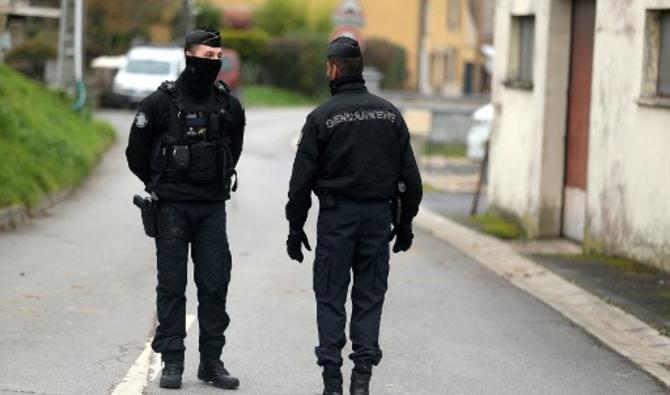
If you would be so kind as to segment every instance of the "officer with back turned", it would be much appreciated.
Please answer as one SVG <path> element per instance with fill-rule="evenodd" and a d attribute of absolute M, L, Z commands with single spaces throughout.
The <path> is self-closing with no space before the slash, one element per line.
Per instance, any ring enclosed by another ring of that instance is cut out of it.
<path fill-rule="evenodd" d="M 166 82 L 142 102 L 131 129 L 126 155 L 130 168 L 145 185 L 153 200 L 141 204 L 146 234 L 155 237 L 157 260 L 157 303 L 158 325 L 152 345 L 154 351 L 162 354 L 163 366 L 160 387 L 180 389 L 184 367 L 185 309 L 186 305 L 185 290 L 187 282 L 187 256 L 190 245 L 198 297 L 199 341 L 200 363 L 197 375 L 199 379 L 220 388 L 233 389 L 239 387 L 239 380 L 229 375 L 220 358 L 225 341 L 224 332 L 230 323 L 226 310 L 226 300 L 231 271 L 231 256 L 227 239 L 225 201 L 229 199 L 237 163 L 242 150 L 245 116 L 243 108 L 224 83 L 216 80 L 221 67 L 222 48 L 220 34 L 216 31 L 196 29 L 185 37 L 186 68 L 175 82 Z"/>
<path fill-rule="evenodd" d="M 327 66 L 332 98 L 309 115 L 303 128 L 293 168 L 286 212 L 290 227 L 286 251 L 293 260 L 303 261 L 302 245 L 310 249 L 307 237 L 303 229 L 311 203 L 311 191 L 318 196 L 320 204 L 317 232 L 316 256 L 313 271 L 313 286 L 316 297 L 319 344 L 315 350 L 318 363 L 323 369 L 324 395 L 342 394 L 341 351 L 345 344 L 346 302 L 351 273 L 353 277 L 350 334 L 353 351 L 349 358 L 354 362 L 350 387 L 351 394 L 360 395 L 368 394 L 372 367 L 380 362 L 382 354 L 378 341 L 382 308 L 389 274 L 389 240 L 395 237 L 394 252 L 407 251 L 413 242 L 412 219 L 417 213 L 422 194 L 421 179 L 410 143 L 410 136 L 403 117 L 392 104 L 367 92 L 362 76 L 363 62 L 359 44 L 352 38 L 338 37 L 329 44 Z"/>

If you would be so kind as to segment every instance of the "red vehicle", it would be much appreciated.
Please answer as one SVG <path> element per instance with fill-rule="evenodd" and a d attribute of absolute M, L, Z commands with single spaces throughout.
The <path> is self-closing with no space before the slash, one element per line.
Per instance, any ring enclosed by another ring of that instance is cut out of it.
<path fill-rule="evenodd" d="M 217 79 L 225 82 L 230 88 L 235 95 L 238 95 L 241 87 L 241 67 L 238 55 L 236 51 L 229 49 L 223 49 L 222 66 Z"/>

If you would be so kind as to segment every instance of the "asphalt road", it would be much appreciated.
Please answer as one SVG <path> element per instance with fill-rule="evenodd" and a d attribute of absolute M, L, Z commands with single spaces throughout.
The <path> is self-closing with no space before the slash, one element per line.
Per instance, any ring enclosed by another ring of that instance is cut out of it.
<path fill-rule="evenodd" d="M 113 391 L 142 351 L 155 326 L 154 298 L 155 270 L 153 242 L 142 234 L 137 210 L 131 205 L 131 196 L 142 188 L 127 170 L 123 151 L 133 114 L 126 112 L 106 112 L 98 114 L 118 127 L 120 139 L 91 178 L 78 192 L 40 219 L 16 231 L 0 233 L 0 393 L 63 394 L 104 394 Z M 372 394 L 607 394 L 655 394 L 666 393 L 654 380 L 620 356 L 606 348 L 557 313 L 502 280 L 448 245 L 418 230 L 415 247 L 407 254 L 393 256 L 389 292 L 385 307 L 381 341 L 385 358 L 374 374 Z M 242 385 L 237 394 L 320 394 L 320 375 L 312 352 L 316 341 L 315 311 L 311 283 L 311 254 L 302 265 L 288 260 L 283 249 L 287 227 L 283 213 L 293 153 L 290 141 L 302 124 L 307 110 L 259 110 L 249 110 L 246 143 L 239 171 L 239 190 L 229 205 L 229 230 L 234 264 L 228 307 L 232 320 L 224 355 L 227 368 L 241 379 Z M 197 381 L 197 322 L 190 328 L 187 343 L 187 363 L 182 393 L 208 394 L 221 392 Z M 193 282 L 188 287 L 188 313 L 197 311 Z M 146 394 L 163 393 L 154 380 L 147 385 Z M 314 209 L 307 231 L 314 242 Z"/>

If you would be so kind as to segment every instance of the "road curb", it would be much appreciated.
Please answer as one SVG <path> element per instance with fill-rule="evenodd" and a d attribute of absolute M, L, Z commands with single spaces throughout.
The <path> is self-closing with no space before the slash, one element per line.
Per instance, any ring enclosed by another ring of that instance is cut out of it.
<path fill-rule="evenodd" d="M 633 362 L 670 389 L 670 338 L 663 336 L 655 329 L 619 308 L 606 302 L 594 295 L 514 251 L 513 247 L 501 241 L 468 228 L 444 217 L 428 209 L 422 208 L 415 220 L 416 225 L 448 243 L 524 291 L 545 303 L 588 332 L 596 338 Z"/>
<path fill-rule="evenodd" d="M 73 193 L 74 189 L 68 189 L 49 195 L 41 200 L 38 205 L 30 209 L 24 205 L 15 205 L 0 209 L 0 231 L 2 231 L 14 229 L 29 222 L 33 218 L 43 215 L 51 208 L 64 200 Z"/>

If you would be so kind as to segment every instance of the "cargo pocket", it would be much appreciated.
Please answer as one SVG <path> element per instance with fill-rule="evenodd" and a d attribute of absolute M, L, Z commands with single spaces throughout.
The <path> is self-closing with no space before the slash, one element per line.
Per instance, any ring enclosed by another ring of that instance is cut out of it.
<path fill-rule="evenodd" d="M 321 255 L 317 255 L 315 259 L 313 270 L 313 288 L 317 298 L 328 297 L 330 291 L 331 261 L 325 256 Z"/>
<path fill-rule="evenodd" d="M 388 287 L 388 279 L 390 270 L 390 266 L 389 261 L 390 257 L 387 249 L 377 254 L 375 258 L 374 279 L 374 288 L 376 291 L 385 292 Z"/>
<path fill-rule="evenodd" d="M 188 240 L 188 230 L 186 229 L 178 223 L 177 212 L 174 207 L 164 204 L 159 204 L 157 211 L 157 222 L 158 238 L 174 238 L 184 240 Z"/>

